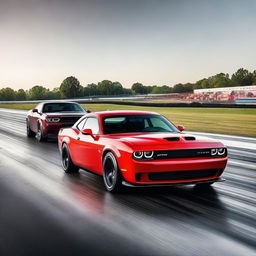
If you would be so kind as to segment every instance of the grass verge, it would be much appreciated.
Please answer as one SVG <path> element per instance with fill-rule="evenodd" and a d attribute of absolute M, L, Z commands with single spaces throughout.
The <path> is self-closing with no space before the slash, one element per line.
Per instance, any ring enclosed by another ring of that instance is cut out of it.
<path fill-rule="evenodd" d="M 176 125 L 180 124 L 184 125 L 187 130 L 204 132 L 226 134 L 256 137 L 256 109 L 230 108 L 188 108 L 160 107 L 132 106 L 125 105 L 109 104 L 82 104 L 86 109 L 90 109 L 92 111 L 117 110 L 137 110 L 152 111 L 157 112 L 163 115 L 173 122 Z M 21 109 L 28 110 L 33 108 L 36 104 L 0 104 L 0 108 L 4 108 Z"/>

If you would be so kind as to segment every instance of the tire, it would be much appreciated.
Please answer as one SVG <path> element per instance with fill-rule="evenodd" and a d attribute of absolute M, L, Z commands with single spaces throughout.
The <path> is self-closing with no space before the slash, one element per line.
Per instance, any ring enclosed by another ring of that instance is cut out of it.
<path fill-rule="evenodd" d="M 36 133 L 35 135 L 35 132 L 32 131 L 30 127 L 29 121 L 26 119 L 26 129 L 27 137 L 35 137 Z"/>
<path fill-rule="evenodd" d="M 112 152 L 108 152 L 104 157 L 103 162 L 103 179 L 106 190 L 110 192 L 120 192 L 122 189 L 122 178 L 119 170 L 117 161 L 113 153 Z"/>
<path fill-rule="evenodd" d="M 38 141 L 39 142 L 43 142 L 47 141 L 47 137 L 45 136 L 43 136 L 42 128 L 40 124 L 38 124 L 38 130 L 36 134 L 36 138 Z"/>
<path fill-rule="evenodd" d="M 62 164 L 63 170 L 67 173 L 77 173 L 79 171 L 79 167 L 75 166 L 71 158 L 67 144 L 64 143 L 62 146 L 61 155 Z"/>

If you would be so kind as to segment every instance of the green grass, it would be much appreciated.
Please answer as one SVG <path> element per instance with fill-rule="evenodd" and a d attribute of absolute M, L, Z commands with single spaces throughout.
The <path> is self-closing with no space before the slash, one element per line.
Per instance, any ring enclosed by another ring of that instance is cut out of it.
<path fill-rule="evenodd" d="M 256 109 L 251 109 L 241 108 L 237 109 L 233 108 L 185 108 L 163 107 L 155 107 L 133 106 L 124 105 L 106 104 L 83 104 L 84 107 L 93 111 L 116 110 L 139 110 L 152 111 L 157 112 L 165 116 L 175 124 L 177 125 L 180 124 L 184 125 L 187 130 L 196 131 L 227 134 L 236 135 L 256 137 Z M 0 104 L 0 108 L 4 108 L 23 109 L 27 110 L 33 108 L 36 104 Z"/>

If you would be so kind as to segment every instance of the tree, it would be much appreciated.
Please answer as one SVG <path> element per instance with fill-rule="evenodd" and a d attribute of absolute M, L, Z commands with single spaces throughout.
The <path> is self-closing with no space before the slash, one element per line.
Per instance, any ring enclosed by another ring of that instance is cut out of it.
<path fill-rule="evenodd" d="M 109 80 L 104 80 L 100 82 L 99 82 L 97 86 L 98 86 L 99 95 L 113 95 L 114 93 L 114 89 L 113 91 L 112 85 L 113 83 Z"/>
<path fill-rule="evenodd" d="M 203 79 L 202 79 L 198 81 L 194 84 L 194 89 L 202 89 L 203 87 L 202 88 L 202 83 L 204 80 L 208 80 L 205 78 Z"/>
<path fill-rule="evenodd" d="M 90 84 L 89 84 L 85 87 L 83 89 L 83 96 L 92 96 L 99 95 L 98 89 L 96 84 L 92 83 Z"/>
<path fill-rule="evenodd" d="M 170 93 L 172 92 L 172 88 L 166 85 L 162 85 L 164 86 L 152 86 L 152 88 L 151 93 L 154 94 L 161 94 Z"/>
<path fill-rule="evenodd" d="M 252 73 L 253 77 L 253 84 L 256 85 L 256 71 L 255 69 Z"/>
<path fill-rule="evenodd" d="M 147 94 L 148 92 L 147 87 L 142 84 L 137 82 L 138 83 L 134 83 L 131 88 L 136 94 Z"/>
<path fill-rule="evenodd" d="M 70 76 L 63 80 L 62 84 L 61 82 L 60 91 L 61 95 L 65 98 L 73 98 L 78 97 L 82 95 L 82 89 L 83 89 L 78 79 L 72 76 Z"/>
<path fill-rule="evenodd" d="M 59 87 L 57 87 L 52 90 L 47 90 L 46 95 L 46 99 L 60 99 L 61 97 L 61 95 Z"/>
<path fill-rule="evenodd" d="M 189 83 L 183 84 L 179 83 L 179 84 L 174 85 L 172 92 L 177 93 L 184 93 L 193 92 L 193 84 Z"/>
<path fill-rule="evenodd" d="M 47 97 L 47 92 L 48 90 L 46 88 L 42 86 L 37 85 L 33 87 L 28 91 L 28 95 L 29 99 L 36 100 L 46 99 Z"/>
<path fill-rule="evenodd" d="M 12 89 L 8 87 L 1 89 L 0 92 L 0 98 L 1 100 L 12 101 L 10 100 L 15 100 L 15 91 Z"/>
<path fill-rule="evenodd" d="M 228 74 L 221 73 L 217 74 L 208 78 L 208 83 L 210 87 L 210 88 L 214 88 L 227 87 L 232 86 L 232 82 L 229 77 L 229 74 Z"/>
<path fill-rule="evenodd" d="M 133 94 L 133 93 L 132 89 L 128 88 L 123 88 L 123 94 L 125 95 L 129 95 Z"/>
<path fill-rule="evenodd" d="M 16 99 L 17 100 L 21 100 L 19 101 L 26 100 L 27 96 L 25 91 L 23 89 L 19 89 L 16 93 L 15 97 Z"/>
<path fill-rule="evenodd" d="M 119 82 L 113 82 L 112 85 L 112 95 L 119 95 L 124 94 L 124 89 L 121 83 Z"/>
<path fill-rule="evenodd" d="M 248 70 L 241 68 L 240 68 L 233 74 L 231 79 L 234 85 L 240 86 L 251 85 L 253 84 L 253 74 L 248 71 Z"/>

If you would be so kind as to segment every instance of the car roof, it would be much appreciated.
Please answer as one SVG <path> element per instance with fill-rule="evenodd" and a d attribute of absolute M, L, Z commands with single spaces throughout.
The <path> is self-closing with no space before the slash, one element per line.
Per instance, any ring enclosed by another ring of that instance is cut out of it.
<path fill-rule="evenodd" d="M 93 112 L 90 114 L 95 115 L 99 117 L 110 116 L 127 115 L 153 115 L 151 114 L 155 115 L 159 115 L 159 114 L 155 112 L 143 111 L 133 111 L 127 110 L 124 110 L 120 111 L 109 111 Z"/>

